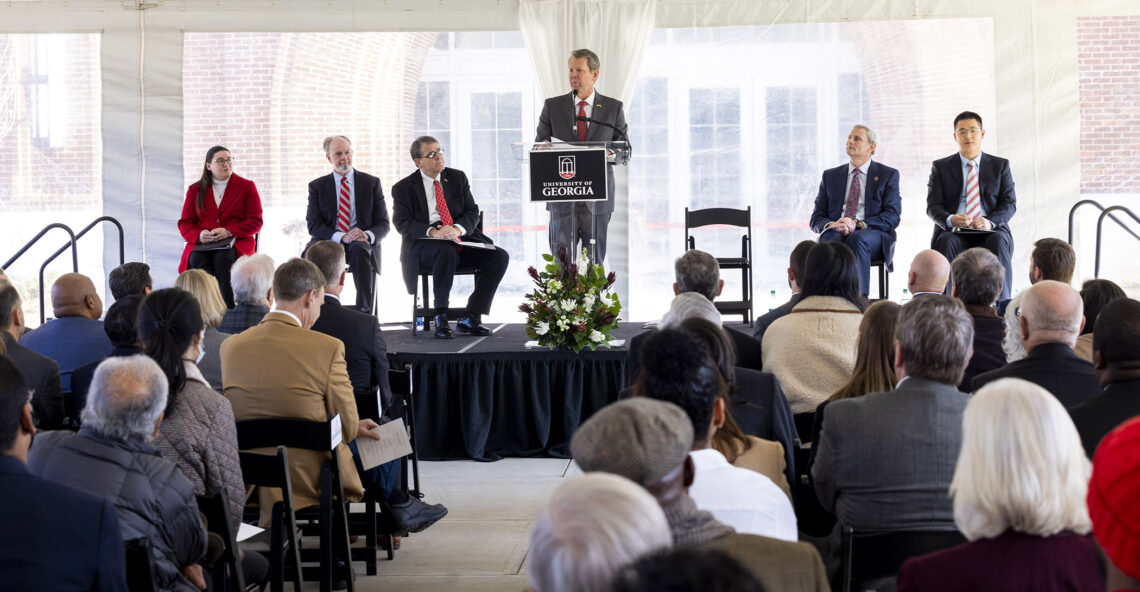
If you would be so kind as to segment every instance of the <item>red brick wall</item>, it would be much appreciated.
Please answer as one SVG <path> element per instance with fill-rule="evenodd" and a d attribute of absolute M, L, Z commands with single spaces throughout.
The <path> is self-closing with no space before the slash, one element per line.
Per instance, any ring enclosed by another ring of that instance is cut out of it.
<path fill-rule="evenodd" d="M 1081 126 L 1080 141 L 1081 194 L 1110 193 L 1134 193 L 1140 190 L 1140 167 L 1135 166 L 1140 159 L 1140 16 L 1124 17 L 1092 17 L 1077 19 L 1077 48 Z"/>

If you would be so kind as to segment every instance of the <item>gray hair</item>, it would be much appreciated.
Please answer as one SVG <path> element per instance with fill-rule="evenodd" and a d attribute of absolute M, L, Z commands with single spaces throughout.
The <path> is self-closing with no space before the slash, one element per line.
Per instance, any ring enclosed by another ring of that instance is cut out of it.
<path fill-rule="evenodd" d="M 682 256 L 675 260 L 675 280 L 680 293 L 694 292 L 702 295 L 711 301 L 715 299 L 719 290 L 719 264 L 713 256 L 703 251 L 693 249 L 685 252 Z"/>
<path fill-rule="evenodd" d="M 1021 314 L 1030 334 L 1047 342 L 1066 343 L 1073 347 L 1081 330 L 1081 324 L 1083 317 L 1083 301 L 1077 291 L 1070 285 L 1053 280 L 1042 280 L 1028 289 L 1022 299 Z"/>
<path fill-rule="evenodd" d="M 351 140 L 347 136 L 343 135 L 332 135 L 325 138 L 322 143 L 323 149 L 326 155 L 328 155 L 330 150 L 331 143 L 337 139 L 342 139 L 348 144 L 351 149 L 352 144 Z"/>
<path fill-rule="evenodd" d="M 273 289 L 277 300 L 289 302 L 297 300 L 301 298 L 311 291 L 323 291 L 326 285 L 324 277 L 317 266 L 311 262 L 300 258 L 293 258 L 279 266 L 274 274 Z"/>
<path fill-rule="evenodd" d="M 81 413 L 82 425 L 105 437 L 118 441 L 141 440 L 148 442 L 153 440 L 156 422 L 166 407 L 168 388 L 168 380 L 163 370 L 154 360 L 145 355 L 135 355 L 127 357 L 111 357 L 104 360 L 96 369 L 90 387 L 86 406 Z"/>
<path fill-rule="evenodd" d="M 344 246 L 331 240 L 321 240 L 311 245 L 305 253 L 305 259 L 316 265 L 324 278 L 326 290 L 331 287 L 336 286 L 347 267 Z"/>
<path fill-rule="evenodd" d="M 855 124 L 852 129 L 861 129 L 865 131 L 867 138 L 869 144 L 877 145 L 877 135 L 875 131 L 868 126 L 864 124 Z M 874 154 L 874 148 L 871 153 Z"/>
<path fill-rule="evenodd" d="M 722 322 L 720 313 L 709 299 L 695 292 L 683 292 L 672 299 L 669 311 L 665 314 L 661 322 L 661 328 L 676 328 L 685 320 L 691 318 L 701 318 L 720 326 Z"/>
<path fill-rule="evenodd" d="M 1005 378 L 988 384 L 973 395 L 964 412 L 962 444 L 950 490 L 953 500 L 955 523 L 968 540 L 994 537 L 1008 529 L 1035 536 L 1048 536 L 1067 530 L 1086 535 L 1092 528 L 1086 501 L 1091 465 L 1083 449 L 1080 437 L 1069 414 L 1058 400 L 1042 387 L 1021 379 Z"/>
<path fill-rule="evenodd" d="M 570 55 L 571 59 L 575 59 L 586 58 L 588 69 L 592 72 L 600 69 L 600 59 L 594 52 L 588 49 L 574 49 Z"/>
<path fill-rule="evenodd" d="M 435 137 L 427 135 L 423 135 L 415 139 L 412 143 L 410 149 L 410 154 L 412 159 L 415 160 L 423 157 L 421 150 L 422 146 L 429 144 L 439 144 L 438 140 Z"/>
<path fill-rule="evenodd" d="M 557 488 L 538 515 L 530 538 L 529 583 L 537 592 L 603 592 L 609 589 L 611 578 L 621 568 L 652 552 L 672 546 L 672 537 L 666 517 L 654 497 L 640 486 L 621 476 L 595 472 L 568 480 Z"/>
<path fill-rule="evenodd" d="M 1023 294 L 1016 294 L 1007 305 L 1003 320 L 1005 324 L 1005 332 L 1002 341 L 1002 348 L 1006 356 L 1007 364 L 1025 358 L 1027 353 L 1020 337 L 1020 322 L 1018 312 L 1021 306 Z"/>
<path fill-rule="evenodd" d="M 257 253 L 253 255 L 243 256 L 237 259 L 231 269 L 231 282 L 235 303 L 249 305 L 259 305 L 263 303 L 272 284 L 275 267 L 274 261 L 266 254 Z"/>
<path fill-rule="evenodd" d="M 959 254 L 951 264 L 952 280 L 959 300 L 968 305 L 990 306 L 996 301 L 1003 287 L 1005 268 L 991 251 L 982 247 L 973 247 Z"/>
<path fill-rule="evenodd" d="M 912 300 L 900 307 L 896 336 L 903 354 L 903 366 L 908 376 L 955 385 L 960 383 L 966 366 L 971 355 L 974 335 L 974 325 L 972 317 L 966 312 L 962 303 L 955 299 L 941 295 L 926 295 Z"/>

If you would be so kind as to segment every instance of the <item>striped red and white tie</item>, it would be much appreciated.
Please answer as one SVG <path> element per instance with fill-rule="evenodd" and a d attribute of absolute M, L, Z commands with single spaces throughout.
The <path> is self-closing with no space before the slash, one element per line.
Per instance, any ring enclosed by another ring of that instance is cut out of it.
<path fill-rule="evenodd" d="M 977 176 L 977 167 L 973 161 L 967 162 L 968 172 L 966 190 L 966 214 L 970 219 L 975 219 L 981 216 L 979 183 Z"/>
<path fill-rule="evenodd" d="M 347 232 L 349 228 L 351 208 L 351 203 L 350 192 L 347 181 L 347 177 L 342 177 L 341 185 L 339 195 L 338 215 L 337 228 L 339 232 Z"/>

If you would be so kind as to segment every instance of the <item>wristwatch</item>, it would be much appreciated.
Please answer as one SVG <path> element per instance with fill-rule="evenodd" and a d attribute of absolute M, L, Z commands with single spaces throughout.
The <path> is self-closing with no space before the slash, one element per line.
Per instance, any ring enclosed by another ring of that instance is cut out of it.
<path fill-rule="evenodd" d="M 862 230 L 866 230 L 867 226 L 865 222 L 866 221 L 858 220 L 857 219 L 856 224 L 857 229 Z"/>

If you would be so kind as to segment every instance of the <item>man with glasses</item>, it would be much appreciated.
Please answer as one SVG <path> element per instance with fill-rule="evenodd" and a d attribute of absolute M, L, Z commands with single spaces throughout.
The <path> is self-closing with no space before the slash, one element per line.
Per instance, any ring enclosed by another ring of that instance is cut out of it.
<path fill-rule="evenodd" d="M 974 247 L 983 247 L 994 253 L 1005 270 L 1004 284 L 998 302 L 999 312 L 1004 310 L 1012 291 L 1012 255 L 1014 246 L 1009 223 L 1016 210 L 1014 184 L 1007 159 L 981 153 L 981 145 L 985 133 L 980 115 L 966 110 L 954 119 L 954 137 L 959 146 L 959 153 L 934 161 L 928 184 L 927 213 L 935 224 L 931 247 L 952 261 L 965 250 Z"/>
<path fill-rule="evenodd" d="M 325 138 L 323 145 L 327 160 L 334 166 L 334 171 L 309 183 L 306 221 L 312 239 L 306 249 L 319 240 L 330 240 L 343 244 L 348 264 L 351 268 L 356 289 L 356 308 L 362 312 L 374 315 L 372 308 L 375 289 L 375 277 L 381 270 L 381 251 L 380 242 L 390 230 L 389 218 L 379 178 L 354 169 L 351 141 L 345 136 L 336 135 Z"/>
<path fill-rule="evenodd" d="M 508 265 L 510 255 L 483 234 L 479 210 L 473 198 L 467 178 L 463 171 L 445 167 L 444 152 L 437 140 L 430 136 L 421 136 L 411 144 L 410 154 L 418 170 L 393 186 L 393 220 L 397 230 L 402 235 L 401 260 L 404 280 L 410 295 L 415 292 L 416 282 L 421 269 L 430 270 L 433 277 L 433 301 L 436 338 L 450 339 L 455 337 L 448 323 L 447 312 L 455 272 L 458 266 L 476 266 L 474 289 L 468 300 L 464 315 L 457 322 L 458 332 L 479 336 L 487 336 L 492 332 L 481 324 L 481 316 L 489 312 L 494 295 Z"/>

